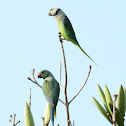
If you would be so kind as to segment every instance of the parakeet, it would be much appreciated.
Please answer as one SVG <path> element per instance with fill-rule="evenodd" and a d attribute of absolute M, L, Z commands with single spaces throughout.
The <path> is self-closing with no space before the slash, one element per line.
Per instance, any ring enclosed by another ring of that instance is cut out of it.
<path fill-rule="evenodd" d="M 95 63 L 97 65 L 91 58 L 90 56 L 88 56 L 88 55 L 81 47 L 76 38 L 76 36 L 74 30 L 70 21 L 67 16 L 61 9 L 57 8 L 52 8 L 51 10 L 50 8 L 49 16 L 54 16 L 57 22 L 59 30 L 62 36 L 65 40 L 70 41 L 76 45 L 77 46 L 78 46 L 81 51 Z"/>
<path fill-rule="evenodd" d="M 38 78 L 42 78 L 45 79 L 42 87 L 43 91 L 47 101 L 50 103 L 51 107 L 51 112 L 52 126 L 54 126 L 54 115 L 56 118 L 56 107 L 57 105 L 60 92 L 60 89 L 59 84 L 51 73 L 52 72 L 50 72 L 47 70 L 40 70 L 38 74 Z"/>

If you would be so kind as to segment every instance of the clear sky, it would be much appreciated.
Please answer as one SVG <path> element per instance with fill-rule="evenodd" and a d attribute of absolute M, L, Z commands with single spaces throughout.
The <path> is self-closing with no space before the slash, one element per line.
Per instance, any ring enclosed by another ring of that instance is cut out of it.
<path fill-rule="evenodd" d="M 68 99 L 70 100 L 78 91 L 83 84 L 87 76 L 89 68 L 89 65 L 92 65 L 92 70 L 88 81 L 82 92 L 79 95 L 70 105 L 70 119 L 75 121 L 75 125 L 78 126 L 88 125 L 89 126 L 94 125 L 101 126 L 111 125 L 100 113 L 95 106 L 91 98 L 93 96 L 101 103 L 102 103 L 97 90 L 96 85 L 99 84 L 104 90 L 104 85 L 107 85 L 111 93 L 113 94 L 117 93 L 120 85 L 126 86 L 126 0 L 68 0 L 33 0 L 1 0 L 0 3 L 0 79 L 0 119 L 0 124 L 4 126 L 9 126 L 9 115 L 14 113 L 18 116 L 15 118 L 21 120 L 21 123 L 17 126 L 21 126 L 25 125 L 24 118 L 24 112 L 25 102 L 28 101 L 30 87 L 32 90 L 32 101 L 31 108 L 35 123 L 36 126 L 42 126 L 42 121 L 41 116 L 43 116 L 46 102 L 45 98 L 41 89 L 28 80 L 27 77 L 30 76 L 32 67 L 36 69 L 35 76 L 38 81 L 42 86 L 43 80 L 41 79 L 37 79 L 37 74 L 40 69 L 47 69 L 51 71 L 56 79 L 59 80 L 59 67 L 60 61 L 63 61 L 61 47 L 58 36 L 58 28 L 54 17 L 49 17 L 48 14 L 50 8 L 55 7 L 61 8 L 67 15 L 71 21 L 75 31 L 78 40 L 81 46 L 98 65 L 98 67 L 89 59 L 74 45 L 70 42 L 64 41 L 64 45 L 67 63 L 68 75 Z M 62 126 L 66 126 L 66 117 L 65 106 L 59 102 L 57 108 L 57 117 L 55 124 L 59 123 Z M 64 67 L 62 64 L 62 84 L 64 87 Z M 60 94 L 60 99 L 65 100 L 62 90 Z"/>

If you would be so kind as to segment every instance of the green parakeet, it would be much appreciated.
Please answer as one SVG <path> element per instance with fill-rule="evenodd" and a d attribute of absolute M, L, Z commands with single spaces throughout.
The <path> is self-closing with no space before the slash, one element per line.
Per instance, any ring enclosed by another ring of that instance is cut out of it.
<path fill-rule="evenodd" d="M 88 57 L 97 65 L 91 58 L 81 47 L 76 38 L 76 36 L 74 30 L 70 21 L 67 16 L 61 9 L 57 8 L 52 8 L 51 10 L 50 8 L 49 16 L 54 16 L 57 22 L 59 30 L 62 36 L 65 40 L 70 41 L 73 43 L 77 46 L 78 46 L 81 51 Z"/>
<path fill-rule="evenodd" d="M 56 108 L 58 101 L 60 90 L 59 84 L 51 73 L 47 70 L 40 70 L 38 74 L 38 78 L 42 78 L 45 79 L 42 87 L 43 91 L 47 101 L 50 103 L 51 107 L 51 112 L 52 126 L 54 126 L 54 115 L 56 118 Z"/>

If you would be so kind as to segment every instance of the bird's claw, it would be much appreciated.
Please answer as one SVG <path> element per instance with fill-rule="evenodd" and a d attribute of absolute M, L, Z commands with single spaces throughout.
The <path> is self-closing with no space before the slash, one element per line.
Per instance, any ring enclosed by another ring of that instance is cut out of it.
<path fill-rule="evenodd" d="M 61 39 L 61 32 L 58 32 L 58 35 Z"/>

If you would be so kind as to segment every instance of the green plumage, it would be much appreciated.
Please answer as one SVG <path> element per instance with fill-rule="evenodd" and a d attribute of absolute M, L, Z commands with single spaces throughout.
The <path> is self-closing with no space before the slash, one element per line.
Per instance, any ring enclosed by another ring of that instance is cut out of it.
<path fill-rule="evenodd" d="M 47 97 L 52 100 L 51 101 L 50 103 L 53 107 L 56 107 L 58 100 L 59 95 L 59 91 L 60 91 L 58 82 L 52 77 L 47 77 L 44 82 L 43 85 L 43 91 L 46 97 Z M 52 102 L 53 104 L 51 104 Z M 54 106 L 52 105 L 54 104 Z"/>
<path fill-rule="evenodd" d="M 54 126 L 54 115 L 56 118 L 56 108 L 59 96 L 60 90 L 59 84 L 53 76 L 48 70 L 40 70 L 38 74 L 38 78 L 42 78 L 45 79 L 42 87 L 43 91 L 47 101 L 49 102 L 49 105 L 51 105 L 51 110 L 49 110 L 50 112 L 51 113 L 47 112 L 47 114 L 51 114 L 52 122 L 52 126 Z M 46 115 L 47 119 L 51 118 L 49 117 L 47 117 L 51 115 Z M 50 120 L 47 120 L 48 124 L 49 123 L 48 121 Z"/>
<path fill-rule="evenodd" d="M 49 15 L 51 16 L 55 16 L 55 18 L 57 22 L 59 30 L 60 31 L 62 36 L 65 40 L 70 41 L 76 45 L 85 55 L 89 58 L 97 65 L 92 59 L 81 47 L 76 38 L 76 36 L 74 30 L 70 21 L 66 15 L 61 9 L 57 8 L 54 8 L 50 9 L 50 11 Z"/>

